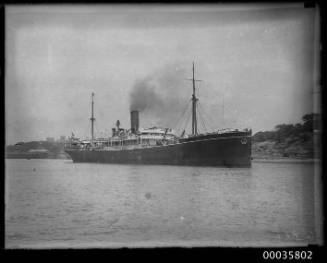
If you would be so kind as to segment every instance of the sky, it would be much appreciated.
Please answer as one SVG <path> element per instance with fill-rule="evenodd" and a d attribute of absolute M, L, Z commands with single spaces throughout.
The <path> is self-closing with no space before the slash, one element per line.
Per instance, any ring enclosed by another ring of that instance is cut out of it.
<path fill-rule="evenodd" d="M 22 5 L 6 6 L 5 41 L 5 121 L 6 143 L 11 144 L 20 141 L 42 140 L 48 137 L 70 136 L 72 132 L 82 138 L 90 136 L 91 92 L 95 92 L 95 136 L 109 136 L 118 118 L 123 128 L 130 128 L 130 108 L 137 89 L 144 84 L 148 93 L 142 94 L 145 100 L 159 103 L 148 103 L 148 108 L 140 113 L 140 127 L 164 126 L 179 129 L 182 123 L 190 134 L 189 107 L 193 84 L 187 79 L 192 77 L 192 63 L 195 62 L 195 77 L 203 81 L 196 83 L 196 94 L 199 99 L 199 116 L 205 120 L 198 123 L 200 131 L 210 131 L 225 128 L 251 128 L 254 132 L 272 130 L 277 124 L 300 122 L 303 115 L 318 110 L 313 100 L 316 93 L 318 76 L 317 59 L 317 22 L 314 9 L 295 4 L 261 5 L 152 5 L 133 5 Z"/>

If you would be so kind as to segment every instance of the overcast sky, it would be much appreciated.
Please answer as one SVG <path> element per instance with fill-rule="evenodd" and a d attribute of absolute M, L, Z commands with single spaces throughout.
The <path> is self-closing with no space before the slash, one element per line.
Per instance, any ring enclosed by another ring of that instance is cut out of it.
<path fill-rule="evenodd" d="M 6 114 L 6 143 L 11 143 L 70 135 L 72 131 L 80 137 L 90 136 L 90 108 L 91 92 L 95 93 L 96 132 L 110 132 L 118 118 L 124 128 L 130 128 L 130 94 L 136 82 L 148 78 L 172 77 L 175 83 L 161 82 L 156 84 L 162 95 L 167 97 L 167 102 L 175 94 L 181 103 L 174 110 L 183 109 L 190 99 L 192 90 L 191 82 L 184 79 L 192 77 L 192 62 L 195 61 L 195 76 L 202 80 L 197 87 L 197 93 L 207 125 L 215 129 L 228 128 L 252 128 L 254 132 L 273 129 L 277 124 L 300 122 L 303 115 L 313 111 L 313 94 L 315 82 L 315 9 L 304 9 L 301 5 L 220 5 L 198 6 L 140 5 L 136 6 L 120 5 L 68 6 L 64 5 L 48 6 L 6 6 L 6 60 L 5 92 Z M 154 116 L 147 116 L 140 114 L 141 126 L 161 125 Z M 182 112 L 175 112 L 174 116 L 180 116 Z"/>

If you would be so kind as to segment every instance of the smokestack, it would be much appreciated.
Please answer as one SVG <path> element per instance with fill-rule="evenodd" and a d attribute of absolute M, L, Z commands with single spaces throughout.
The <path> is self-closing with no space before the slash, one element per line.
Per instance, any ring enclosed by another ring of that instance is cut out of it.
<path fill-rule="evenodd" d="M 131 132 L 133 133 L 137 133 L 139 129 L 139 112 L 135 110 L 131 111 Z"/>

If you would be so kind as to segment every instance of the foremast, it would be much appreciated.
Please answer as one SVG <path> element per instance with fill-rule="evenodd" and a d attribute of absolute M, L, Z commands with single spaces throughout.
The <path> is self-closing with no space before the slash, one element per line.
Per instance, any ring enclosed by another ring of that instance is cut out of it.
<path fill-rule="evenodd" d="M 90 117 L 91 123 L 91 139 L 93 143 L 94 140 L 94 120 L 95 122 L 94 113 L 94 94 L 92 91 L 92 96 L 91 111 L 91 119 Z"/>
<path fill-rule="evenodd" d="M 203 80 L 199 80 L 195 79 L 194 74 L 194 61 L 193 63 L 193 67 L 192 69 L 193 75 L 192 79 L 188 79 L 191 80 L 192 80 L 193 86 L 192 102 L 192 135 L 196 135 L 198 134 L 197 129 L 197 121 L 196 106 L 198 99 L 196 98 L 195 91 L 195 82 L 197 81 L 201 81 Z"/>

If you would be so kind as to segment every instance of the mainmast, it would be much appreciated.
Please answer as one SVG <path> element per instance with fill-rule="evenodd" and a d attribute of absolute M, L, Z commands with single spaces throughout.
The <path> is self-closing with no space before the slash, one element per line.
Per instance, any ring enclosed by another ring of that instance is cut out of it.
<path fill-rule="evenodd" d="M 91 135 L 92 141 L 93 143 L 94 137 L 94 120 L 95 122 L 94 113 L 94 94 L 92 91 L 92 102 L 91 111 L 92 109 L 91 114 L 91 119 L 90 117 L 91 123 Z"/>
<path fill-rule="evenodd" d="M 191 79 L 193 84 L 192 104 L 192 135 L 197 135 L 197 124 L 196 107 L 196 102 L 199 100 L 196 98 L 195 91 L 195 81 L 203 81 L 201 80 L 196 80 L 194 77 L 194 63 L 193 61 L 193 66 L 192 70 L 193 74 L 193 78 Z"/>

